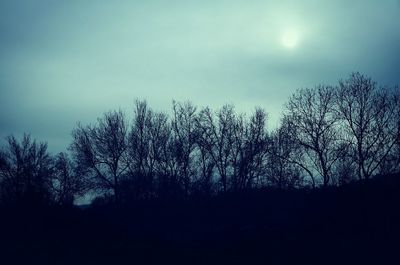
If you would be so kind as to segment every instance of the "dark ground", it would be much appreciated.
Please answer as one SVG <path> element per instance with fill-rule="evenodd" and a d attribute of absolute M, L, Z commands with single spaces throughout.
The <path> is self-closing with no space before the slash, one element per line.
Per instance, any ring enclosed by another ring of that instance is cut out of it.
<path fill-rule="evenodd" d="M 400 175 L 376 178 L 364 183 L 355 183 L 336 188 L 312 190 L 262 190 L 236 194 L 228 194 L 210 199 L 193 199 L 186 201 L 147 201 L 124 206 L 100 206 L 84 208 L 39 208 L 3 207 L 0 212 L 0 264 L 161 264 L 346 264 L 400 264 Z"/>

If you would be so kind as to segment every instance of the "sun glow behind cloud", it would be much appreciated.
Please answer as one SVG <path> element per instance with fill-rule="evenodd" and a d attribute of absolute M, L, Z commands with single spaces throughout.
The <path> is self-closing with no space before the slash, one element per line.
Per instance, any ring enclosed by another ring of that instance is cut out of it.
<path fill-rule="evenodd" d="M 400 28 L 397 2 L 368 0 L 362 1 L 318 1 L 314 0 L 236 1 L 217 0 L 200 2 L 188 1 L 175 1 L 167 2 L 159 0 L 139 1 L 120 0 L 117 4 L 106 1 L 26 1 L 1 0 L 0 5 L 0 120 L 0 137 L 13 133 L 26 131 L 39 138 L 49 139 L 50 132 L 67 144 L 71 129 L 79 119 L 84 123 L 92 122 L 105 111 L 121 107 L 130 114 L 134 98 L 145 98 L 155 109 L 170 110 L 171 100 L 191 100 L 196 104 L 217 108 L 226 103 L 233 103 L 239 111 L 251 112 L 256 104 L 265 108 L 270 114 L 270 126 L 279 119 L 281 107 L 296 88 L 312 86 L 320 82 L 331 83 L 352 71 L 360 71 L 390 83 L 398 82 L 398 44 L 400 40 Z"/>
<path fill-rule="evenodd" d="M 296 48 L 299 44 L 300 40 L 300 35 L 298 31 L 294 29 L 287 29 L 283 31 L 281 38 L 281 43 L 285 48 L 292 49 Z"/>

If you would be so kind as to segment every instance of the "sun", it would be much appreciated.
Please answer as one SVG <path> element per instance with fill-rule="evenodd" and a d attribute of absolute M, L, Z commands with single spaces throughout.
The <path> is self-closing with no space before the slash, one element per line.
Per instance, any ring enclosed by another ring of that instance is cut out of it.
<path fill-rule="evenodd" d="M 288 30 L 284 30 L 281 36 L 281 45 L 286 48 L 289 49 L 293 49 L 297 47 L 299 43 L 300 38 L 299 33 L 297 30 L 293 29 L 286 29 Z"/>

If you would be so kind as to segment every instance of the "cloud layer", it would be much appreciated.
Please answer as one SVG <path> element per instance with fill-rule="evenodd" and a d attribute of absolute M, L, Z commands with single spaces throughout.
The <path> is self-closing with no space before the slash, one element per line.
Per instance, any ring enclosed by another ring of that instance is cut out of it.
<path fill-rule="evenodd" d="M 92 122 L 106 110 L 121 108 L 130 114 L 134 98 L 146 98 L 155 109 L 169 110 L 172 99 L 192 101 L 196 104 L 218 107 L 225 103 L 234 103 L 239 111 L 252 111 L 255 104 L 264 107 L 270 113 L 272 127 L 278 122 L 282 105 L 295 89 L 322 83 L 334 83 L 353 71 L 361 71 L 383 84 L 392 85 L 400 83 L 400 45 L 399 0 L 319 1 L 315 0 L 289 1 L 184 1 L 27 1 L 2 0 L 0 7 L 0 136 L 30 132 L 39 139 L 48 140 L 52 151 L 62 151 L 68 144 L 70 131 L 77 121 Z M 282 36 L 288 31 L 295 32 L 298 39 L 295 47 L 289 49 L 282 44 Z"/>

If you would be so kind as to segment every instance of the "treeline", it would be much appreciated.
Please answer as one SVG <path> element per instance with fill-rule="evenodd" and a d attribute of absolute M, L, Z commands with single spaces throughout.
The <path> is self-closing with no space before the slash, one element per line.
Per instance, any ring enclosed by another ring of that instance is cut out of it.
<path fill-rule="evenodd" d="M 370 78 L 358 73 L 354 73 L 334 86 L 319 85 L 313 88 L 299 89 L 290 98 L 285 106 L 280 126 L 271 132 L 267 130 L 267 113 L 259 107 L 249 116 L 235 112 L 234 106 L 226 105 L 214 112 L 209 107 L 199 108 L 188 102 L 183 103 L 173 102 L 171 115 L 151 109 L 145 101 L 135 101 L 133 120 L 129 121 L 122 111 L 108 111 L 92 125 L 78 124 L 72 131 L 72 142 L 67 153 L 61 153 L 55 156 L 48 154 L 46 143 L 37 143 L 26 134 L 20 142 L 13 136 L 9 137 L 0 154 L 0 201 L 4 203 L 31 203 L 72 204 L 75 197 L 90 193 L 95 194 L 105 200 L 121 203 L 135 200 L 157 198 L 184 198 L 188 196 L 211 196 L 218 193 L 234 192 L 265 187 L 274 187 L 287 189 L 339 185 L 356 180 L 367 180 L 375 175 L 400 172 L 400 94 L 398 88 L 380 87 Z"/>

